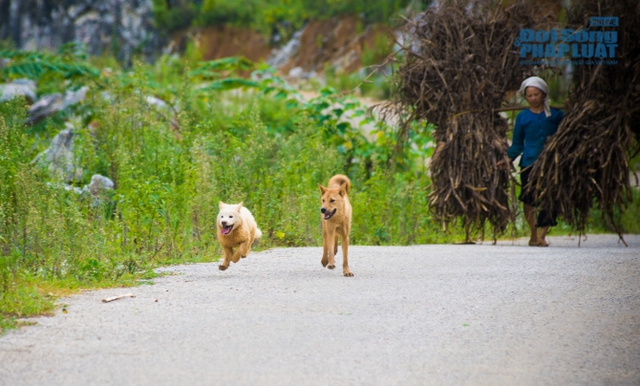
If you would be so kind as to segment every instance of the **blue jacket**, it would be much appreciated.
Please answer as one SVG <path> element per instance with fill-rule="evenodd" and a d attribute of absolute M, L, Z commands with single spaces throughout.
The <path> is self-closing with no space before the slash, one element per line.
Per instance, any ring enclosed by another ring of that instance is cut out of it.
<path fill-rule="evenodd" d="M 538 114 L 534 113 L 529 109 L 524 110 L 519 113 L 516 118 L 511 147 L 508 150 L 508 157 L 512 160 L 521 154 L 520 167 L 526 167 L 531 165 L 535 162 L 542 151 L 544 144 L 548 137 L 556 132 L 564 114 L 561 110 L 551 108 L 551 117 L 546 117 L 544 111 Z"/>

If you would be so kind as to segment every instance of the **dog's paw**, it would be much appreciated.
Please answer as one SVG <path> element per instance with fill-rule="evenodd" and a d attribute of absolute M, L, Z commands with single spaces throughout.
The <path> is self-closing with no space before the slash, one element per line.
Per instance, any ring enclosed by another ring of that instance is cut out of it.
<path fill-rule="evenodd" d="M 352 272 L 348 271 L 346 272 L 344 272 L 344 276 L 347 277 L 352 277 L 355 275 Z"/>
<path fill-rule="evenodd" d="M 229 267 L 224 265 L 219 265 L 219 270 L 223 271 L 227 269 Z"/>
<path fill-rule="evenodd" d="M 328 259 L 324 258 L 321 261 L 322 266 L 325 267 L 328 265 Z"/>
<path fill-rule="evenodd" d="M 246 258 L 248 256 L 245 255 L 243 256 L 240 257 L 242 258 Z"/>
<path fill-rule="evenodd" d="M 335 267 L 335 265 L 331 264 L 332 265 L 328 265 L 327 268 L 330 269 L 334 269 Z"/>

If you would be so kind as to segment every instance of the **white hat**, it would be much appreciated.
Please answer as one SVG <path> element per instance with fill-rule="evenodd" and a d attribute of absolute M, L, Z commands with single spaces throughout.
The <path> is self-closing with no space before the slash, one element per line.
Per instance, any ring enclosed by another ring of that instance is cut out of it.
<path fill-rule="evenodd" d="M 533 76 L 528 78 L 523 81 L 520 87 L 520 92 L 524 97 L 525 91 L 527 87 L 535 87 L 542 91 L 545 95 L 543 105 L 544 112 L 546 117 L 551 116 L 550 107 L 550 102 L 548 96 L 549 87 L 545 81 L 541 77 Z"/>

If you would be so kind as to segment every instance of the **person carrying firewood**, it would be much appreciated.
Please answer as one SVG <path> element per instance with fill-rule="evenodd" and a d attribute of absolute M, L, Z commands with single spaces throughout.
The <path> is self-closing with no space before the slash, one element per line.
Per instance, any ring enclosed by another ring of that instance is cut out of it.
<path fill-rule="evenodd" d="M 547 247 L 548 243 L 545 239 L 550 226 L 557 225 L 555 214 L 542 210 L 536 215 L 536 195 L 535 186 L 529 183 L 529 176 L 535 162 L 542 151 L 547 138 L 555 133 L 564 115 L 561 110 L 551 108 L 548 93 L 549 89 L 547 83 L 539 77 L 533 76 L 524 80 L 521 85 L 520 91 L 531 107 L 520 112 L 516 118 L 513 134 L 512 143 L 507 153 L 509 160 L 504 159 L 498 162 L 497 166 L 504 169 L 508 169 L 508 164 L 521 155 L 520 163 L 521 189 L 519 199 L 524 205 L 524 214 L 531 231 L 529 245 Z"/>

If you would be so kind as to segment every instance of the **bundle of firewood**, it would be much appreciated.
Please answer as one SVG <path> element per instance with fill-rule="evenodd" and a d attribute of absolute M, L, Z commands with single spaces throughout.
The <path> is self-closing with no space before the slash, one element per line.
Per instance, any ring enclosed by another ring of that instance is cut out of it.
<path fill-rule="evenodd" d="M 521 65 L 519 52 L 514 43 L 522 28 L 539 28 L 550 21 L 541 17 L 534 2 L 517 2 L 507 9 L 494 2 L 447 1 L 432 7 L 406 24 L 405 35 L 411 40 L 403 43 L 402 61 L 395 77 L 396 98 L 390 105 L 398 116 L 405 117 L 405 122 L 426 121 L 435 124 L 433 135 L 436 146 L 430 165 L 432 182 L 429 202 L 434 218 L 444 225 L 458 221 L 463 224 L 468 242 L 474 232 L 484 231 L 487 221 L 495 235 L 504 232 L 508 224 L 514 220 L 516 204 L 509 173 L 496 167 L 496 163 L 505 157 L 508 146 L 507 138 L 508 122 L 494 110 L 503 105 L 507 93 L 518 89 L 522 81 L 533 73 L 533 67 Z M 408 135 L 409 124 L 399 130 L 399 144 Z"/>
<path fill-rule="evenodd" d="M 640 30 L 637 23 L 640 18 L 640 2 L 633 0 L 609 1 L 582 0 L 573 2 L 568 14 L 568 24 L 575 30 L 586 29 L 599 31 L 590 25 L 591 17 L 598 16 L 619 17 L 619 26 L 615 28 L 618 38 L 615 60 L 617 64 L 583 64 L 574 66 L 572 85 L 568 99 L 565 103 L 565 116 L 555 136 L 551 137 L 540 156 L 532 173 L 532 182 L 536 183 L 540 192 L 539 199 L 543 208 L 555 211 L 569 224 L 581 232 L 586 231 L 588 215 L 594 205 L 600 210 L 604 220 L 622 237 L 619 215 L 632 199 L 629 178 L 629 158 L 640 150 Z"/>

